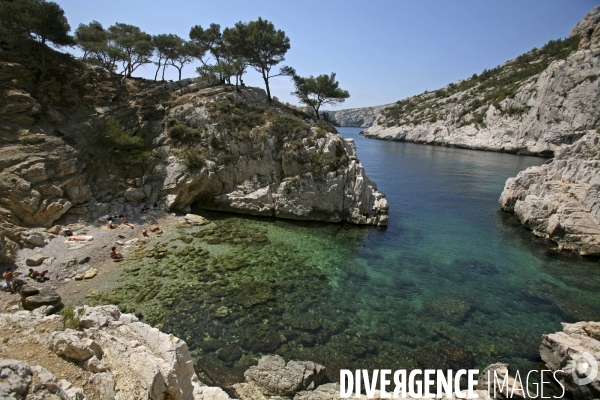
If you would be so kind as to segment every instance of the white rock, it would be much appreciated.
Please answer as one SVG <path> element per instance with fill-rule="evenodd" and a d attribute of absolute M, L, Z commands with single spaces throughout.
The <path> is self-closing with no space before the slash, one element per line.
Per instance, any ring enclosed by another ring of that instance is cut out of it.
<path fill-rule="evenodd" d="M 95 355 L 98 357 L 102 357 L 102 351 L 99 345 L 94 340 L 84 337 L 82 332 L 71 329 L 64 330 L 66 331 L 53 332 L 51 335 L 50 349 L 59 355 L 78 361 L 83 361 Z"/>

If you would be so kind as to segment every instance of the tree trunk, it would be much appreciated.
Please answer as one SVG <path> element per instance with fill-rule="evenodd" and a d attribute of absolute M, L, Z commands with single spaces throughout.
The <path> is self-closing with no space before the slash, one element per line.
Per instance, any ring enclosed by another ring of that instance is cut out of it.
<path fill-rule="evenodd" d="M 269 102 L 272 102 L 271 93 L 270 95 L 269 81 L 268 77 L 265 74 L 264 68 L 263 70 L 262 68 L 262 73 L 266 88 L 268 99 Z"/>
<path fill-rule="evenodd" d="M 164 77 L 167 64 L 166 65 L 166 61 L 163 67 L 162 80 L 163 82 L 165 79 Z"/>
<path fill-rule="evenodd" d="M 159 70 L 160 72 L 161 64 L 161 59 L 159 59 L 158 66 L 157 70 L 155 74 L 155 77 L 154 81 L 156 82 L 158 74 Z"/>

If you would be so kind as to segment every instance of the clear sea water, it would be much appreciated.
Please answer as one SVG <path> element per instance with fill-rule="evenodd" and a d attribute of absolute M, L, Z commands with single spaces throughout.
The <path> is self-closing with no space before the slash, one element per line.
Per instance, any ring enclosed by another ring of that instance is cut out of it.
<path fill-rule="evenodd" d="M 343 136 L 355 139 L 360 159 L 370 177 L 386 195 L 390 206 L 390 225 L 385 229 L 279 220 L 199 211 L 215 223 L 202 228 L 183 226 L 129 260 L 122 286 L 105 295 L 91 294 L 91 300 L 117 302 L 124 311 L 135 312 L 145 320 L 187 341 L 202 379 L 226 386 L 243 379 L 243 371 L 265 353 L 277 353 L 288 359 L 318 361 L 328 368 L 330 380 L 338 380 L 340 368 L 387 368 L 394 369 L 484 367 L 495 362 L 508 362 L 512 367 L 527 370 L 539 363 L 539 347 L 543 334 L 561 330 L 560 323 L 600 318 L 600 263 L 548 251 L 553 245 L 535 237 L 523 228 L 514 217 L 499 210 L 498 199 L 507 178 L 530 166 L 544 164 L 543 158 L 367 139 L 359 135 L 360 128 L 339 128 Z M 167 254 L 164 258 L 147 257 L 158 252 Z"/>

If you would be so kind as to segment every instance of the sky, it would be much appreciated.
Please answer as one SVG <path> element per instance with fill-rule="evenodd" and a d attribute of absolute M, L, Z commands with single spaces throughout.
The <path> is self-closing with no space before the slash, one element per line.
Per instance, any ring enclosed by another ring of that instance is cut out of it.
<path fill-rule="evenodd" d="M 595 0 L 376 0 L 304 0 L 300 1 L 274 0 L 180 0 L 102 0 L 55 0 L 64 10 L 73 32 L 79 24 L 97 20 L 107 27 L 117 22 L 136 25 L 149 34 L 174 33 L 188 40 L 190 28 L 195 25 L 206 27 L 211 23 L 219 23 L 223 29 L 240 21 L 247 22 L 261 17 L 270 21 L 290 38 L 291 47 L 282 64 L 294 67 L 300 76 L 335 73 L 341 88 L 349 91 L 351 96 L 341 106 L 327 109 L 355 108 L 391 103 L 427 90 L 431 91 L 503 63 L 536 47 L 541 47 L 550 40 L 567 37 L 572 29 L 599 1 Z M 288 77 L 276 77 L 271 80 L 271 93 L 284 102 L 299 103 L 292 94 L 293 84 Z M 260 74 L 250 68 L 244 78 L 246 85 L 265 88 Z M 137 70 L 134 75 L 153 79 L 156 67 L 151 64 Z M 183 78 L 196 76 L 197 63 L 184 66 Z M 167 69 L 166 79 L 177 79 L 176 68 Z"/>

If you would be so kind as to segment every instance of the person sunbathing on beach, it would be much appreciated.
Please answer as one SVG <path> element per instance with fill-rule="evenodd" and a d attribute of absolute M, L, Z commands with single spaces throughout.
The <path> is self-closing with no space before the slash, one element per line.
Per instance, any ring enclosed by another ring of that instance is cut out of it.
<path fill-rule="evenodd" d="M 146 229 L 144 227 L 142 230 L 142 234 L 144 237 L 148 237 L 148 234 Z"/>
<path fill-rule="evenodd" d="M 48 270 L 45 270 L 41 272 L 41 273 L 33 269 L 29 269 L 29 274 L 26 276 L 38 282 L 44 282 L 50 279 L 49 277 L 45 277 L 48 272 Z"/>
<path fill-rule="evenodd" d="M 112 247 L 111 251 L 110 256 L 112 259 L 121 259 L 125 257 L 120 252 L 116 252 L 116 247 Z"/>
<path fill-rule="evenodd" d="M 17 290 L 17 286 L 19 285 L 19 281 L 10 267 L 3 273 L 3 277 L 5 281 L 2 286 L 2 289 L 6 290 L 6 288 L 10 290 L 12 294 L 15 294 Z"/>

